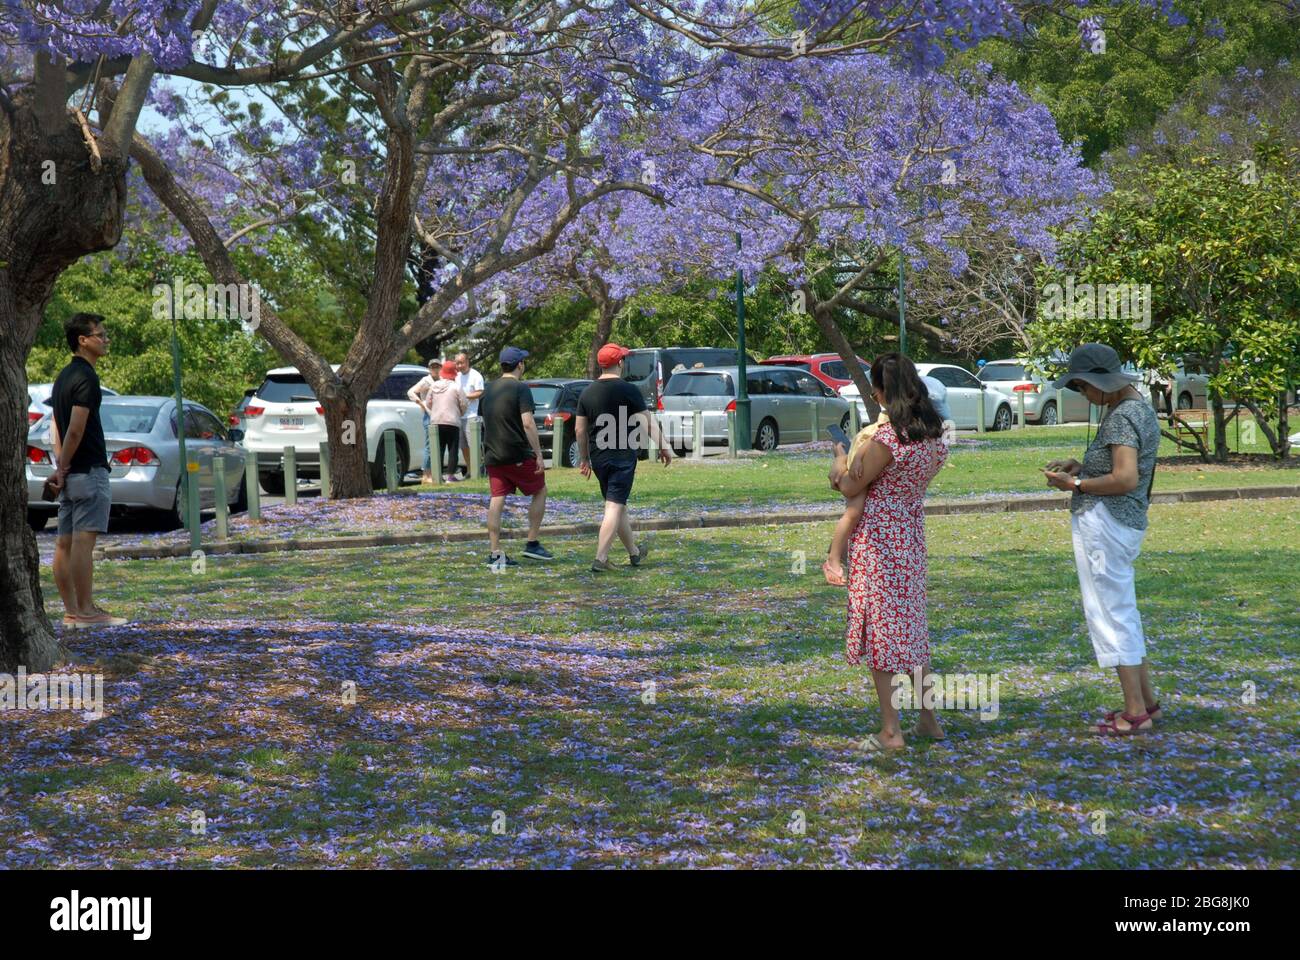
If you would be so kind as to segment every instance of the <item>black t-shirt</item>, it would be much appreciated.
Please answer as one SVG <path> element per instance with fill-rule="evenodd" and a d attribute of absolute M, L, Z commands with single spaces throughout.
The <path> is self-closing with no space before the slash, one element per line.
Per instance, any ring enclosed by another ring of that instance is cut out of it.
<path fill-rule="evenodd" d="M 515 377 L 503 376 L 487 384 L 479 403 L 479 413 L 483 420 L 485 465 L 510 465 L 533 459 L 532 447 L 523 426 L 522 414 L 534 412 L 531 390 Z"/>
<path fill-rule="evenodd" d="M 576 415 L 587 419 L 588 455 L 593 462 L 636 462 L 639 449 L 644 445 L 645 425 L 639 425 L 632 419 L 636 414 L 648 410 L 641 392 L 635 385 L 621 379 L 603 378 L 594 381 L 584 389 L 577 403 Z"/>
<path fill-rule="evenodd" d="M 77 355 L 60 373 L 54 383 L 51 401 L 54 418 L 61 444 L 66 437 L 73 407 L 80 406 L 88 408 L 89 412 L 83 435 L 68 468 L 68 473 L 85 473 L 95 467 L 108 467 L 106 447 L 100 415 L 102 393 L 98 376 L 92 364 Z"/>

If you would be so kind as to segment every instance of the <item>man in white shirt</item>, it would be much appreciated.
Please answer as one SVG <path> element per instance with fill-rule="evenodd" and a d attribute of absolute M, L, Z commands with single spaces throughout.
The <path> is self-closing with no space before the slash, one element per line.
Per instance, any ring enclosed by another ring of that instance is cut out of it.
<path fill-rule="evenodd" d="M 468 410 L 461 421 L 460 437 L 463 469 L 466 476 L 468 476 L 469 452 L 469 439 L 468 420 L 478 416 L 479 400 L 485 390 L 485 381 L 481 374 L 471 367 L 468 355 L 464 352 L 459 352 L 455 358 L 457 372 L 456 383 L 469 402 Z"/>

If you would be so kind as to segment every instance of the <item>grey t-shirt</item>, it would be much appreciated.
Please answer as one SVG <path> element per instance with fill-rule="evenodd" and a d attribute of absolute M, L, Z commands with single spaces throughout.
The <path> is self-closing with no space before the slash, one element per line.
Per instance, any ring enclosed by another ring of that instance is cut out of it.
<path fill-rule="evenodd" d="M 1101 496 L 1074 492 L 1071 502 L 1071 512 L 1081 512 L 1098 502 L 1103 502 L 1116 521 L 1133 529 L 1146 530 L 1149 488 L 1154 469 L 1161 435 L 1157 416 L 1152 406 L 1143 400 L 1129 398 L 1115 405 L 1103 419 L 1093 440 L 1085 454 L 1079 476 L 1084 479 L 1106 475 L 1113 469 L 1110 445 L 1130 446 L 1137 449 L 1138 483 L 1134 490 L 1126 494 Z"/>

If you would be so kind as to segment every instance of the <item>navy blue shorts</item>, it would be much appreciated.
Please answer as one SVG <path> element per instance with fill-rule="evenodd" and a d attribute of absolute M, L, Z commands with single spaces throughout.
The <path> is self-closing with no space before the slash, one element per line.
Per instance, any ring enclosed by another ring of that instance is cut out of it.
<path fill-rule="evenodd" d="M 636 467 L 636 461 L 603 461 L 592 460 L 592 469 L 598 479 L 603 499 L 610 502 L 626 504 L 632 488 Z"/>

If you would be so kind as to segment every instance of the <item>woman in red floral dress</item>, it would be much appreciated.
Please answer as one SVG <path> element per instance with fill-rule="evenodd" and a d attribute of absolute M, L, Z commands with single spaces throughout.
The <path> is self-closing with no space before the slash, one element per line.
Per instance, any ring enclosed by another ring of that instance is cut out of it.
<path fill-rule="evenodd" d="M 894 676 L 913 672 L 923 682 L 929 671 L 929 643 L 926 604 L 927 552 L 925 543 L 923 502 L 928 485 L 948 457 L 943 425 L 911 360 L 894 352 L 877 357 L 869 371 L 875 398 L 889 417 L 850 465 L 840 450 L 831 473 L 832 485 L 848 498 L 866 488 L 865 508 L 849 545 L 846 658 L 852 665 L 866 660 L 871 669 L 881 709 L 881 730 L 867 739 L 867 748 L 873 751 L 901 748 L 904 744 L 897 710 L 892 701 Z M 916 733 L 940 739 L 944 735 L 933 710 L 922 710 Z"/>

